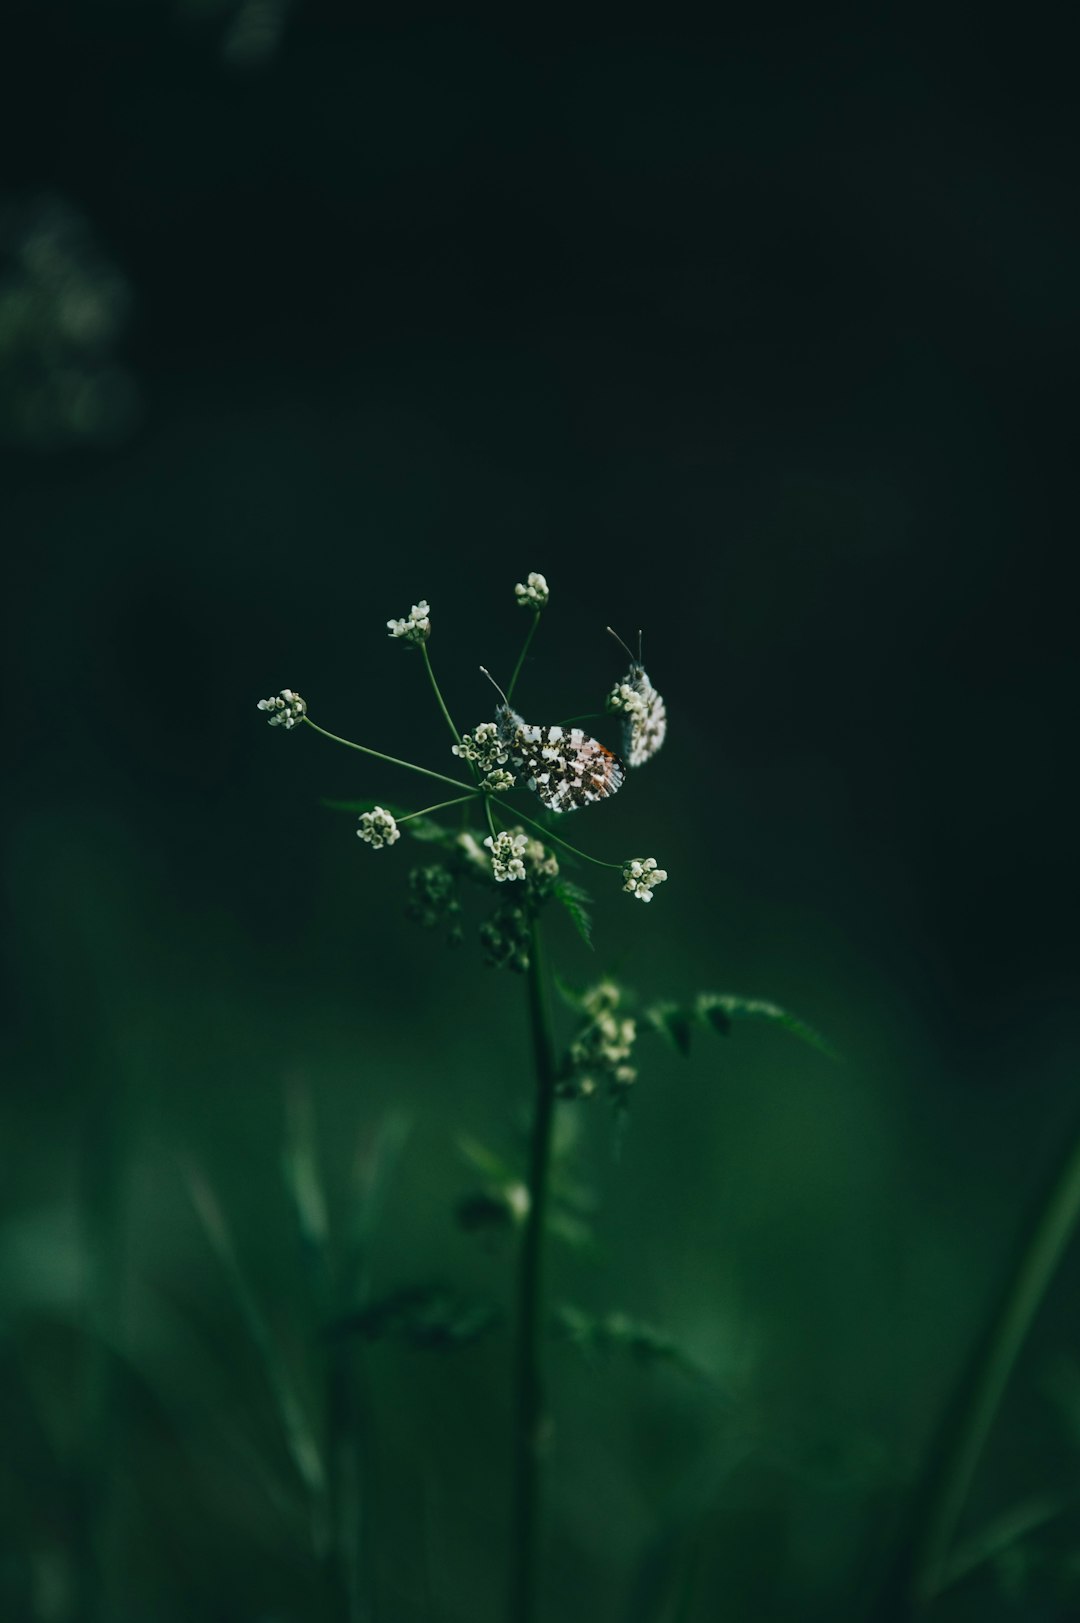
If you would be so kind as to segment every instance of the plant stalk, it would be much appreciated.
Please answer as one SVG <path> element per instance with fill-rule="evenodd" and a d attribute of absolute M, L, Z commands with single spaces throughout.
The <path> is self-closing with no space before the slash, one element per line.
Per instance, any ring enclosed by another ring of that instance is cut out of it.
<path fill-rule="evenodd" d="M 529 1205 L 520 1249 L 517 1302 L 517 1330 L 514 1366 L 513 1515 L 512 1565 L 508 1615 L 510 1623 L 534 1623 L 536 1612 L 536 1577 L 541 1465 L 545 1449 L 547 1424 L 542 1367 L 542 1341 L 545 1316 L 543 1265 L 555 1099 L 556 1060 L 539 922 L 532 919 L 528 997 L 537 1091 L 531 1141 L 529 1175 Z"/>
<path fill-rule="evenodd" d="M 918 1616 L 947 1583 L 958 1527 L 983 1450 L 993 1428 L 1011 1373 L 1055 1273 L 1080 1221 L 1080 1137 L 1076 1138 L 1050 1186 L 1032 1230 L 1007 1281 L 999 1305 L 961 1383 L 953 1411 L 947 1418 L 924 1491 L 916 1532 L 908 1547 L 911 1551 L 909 1572 L 889 1585 L 904 1617 Z"/>

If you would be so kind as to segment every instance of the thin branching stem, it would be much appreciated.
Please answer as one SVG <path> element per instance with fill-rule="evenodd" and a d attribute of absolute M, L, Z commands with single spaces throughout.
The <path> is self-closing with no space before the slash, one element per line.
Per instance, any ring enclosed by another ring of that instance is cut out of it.
<path fill-rule="evenodd" d="M 527 633 L 514 670 L 506 691 L 507 704 L 512 702 L 514 691 L 530 646 L 540 621 L 541 612 L 538 608 L 534 613 L 533 620 Z"/>
<path fill-rule="evenodd" d="M 436 680 L 427 647 L 426 641 L 422 641 L 420 647 L 428 677 L 440 709 L 457 745 L 461 746 L 461 737 L 451 717 Z"/>
<path fill-rule="evenodd" d="M 497 831 L 492 811 L 491 798 L 489 795 L 484 795 L 484 809 L 490 832 L 491 837 L 493 841 L 497 838 Z"/>
<path fill-rule="evenodd" d="M 537 829 L 544 837 L 585 860 L 599 866 L 620 871 L 625 864 L 611 863 L 595 858 L 575 847 L 535 820 L 496 799 L 494 803 L 509 815 L 515 817 Z"/>
<path fill-rule="evenodd" d="M 480 791 L 476 790 L 472 792 L 422 809 L 396 818 L 398 824 L 439 811 L 446 808 L 469 802 L 476 798 Z"/>
<path fill-rule="evenodd" d="M 391 756 L 333 734 L 312 721 L 309 716 L 304 716 L 304 723 L 322 735 L 335 742 L 385 762 L 420 774 L 463 790 L 469 791 L 472 786 L 443 774 Z"/>
<path fill-rule="evenodd" d="M 514 1363 L 514 1483 L 512 1564 L 508 1615 L 510 1623 L 534 1623 L 536 1612 L 536 1582 L 541 1470 L 547 1426 L 542 1364 L 542 1333 L 545 1316 L 544 1285 L 545 1236 L 555 1099 L 556 1063 L 552 1021 L 539 921 L 532 918 L 528 978 L 528 998 L 536 1083 L 536 1094 L 530 1151 L 529 1204 L 521 1244 L 517 1284 L 517 1315 Z"/>

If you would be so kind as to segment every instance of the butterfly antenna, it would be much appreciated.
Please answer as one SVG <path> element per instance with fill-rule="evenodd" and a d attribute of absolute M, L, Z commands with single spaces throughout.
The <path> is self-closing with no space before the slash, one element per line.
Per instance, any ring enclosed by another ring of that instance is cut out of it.
<path fill-rule="evenodd" d="M 629 656 L 632 662 L 636 661 L 632 651 L 622 638 L 610 627 L 610 626 L 606 627 L 609 634 L 616 640 Z"/>
<path fill-rule="evenodd" d="M 479 668 L 493 686 L 508 709 L 510 708 L 509 702 L 502 690 L 485 667 L 481 666 Z"/>

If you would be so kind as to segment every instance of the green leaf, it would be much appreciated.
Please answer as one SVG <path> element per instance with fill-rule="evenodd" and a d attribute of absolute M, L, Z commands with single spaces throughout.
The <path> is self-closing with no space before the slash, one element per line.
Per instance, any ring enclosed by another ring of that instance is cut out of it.
<path fill-rule="evenodd" d="M 588 947 L 592 950 L 592 919 L 588 907 L 592 900 L 591 896 L 581 887 L 564 877 L 559 877 L 552 888 L 552 895 L 567 911 L 575 928 Z"/>
<path fill-rule="evenodd" d="M 692 1018 L 689 1011 L 672 1002 L 661 1002 L 644 1009 L 644 1020 L 686 1058 L 690 1051 Z"/>
<path fill-rule="evenodd" d="M 332 1335 L 358 1335 L 369 1342 L 383 1339 L 396 1340 L 421 1350 L 444 1350 L 477 1340 L 500 1320 L 499 1311 L 494 1305 L 482 1302 L 466 1302 L 444 1287 L 433 1285 L 405 1287 L 337 1320 L 329 1327 Z"/>
<path fill-rule="evenodd" d="M 1066 1507 L 1065 1502 L 1057 1497 L 1045 1494 L 1032 1497 L 999 1516 L 978 1532 L 959 1543 L 949 1557 L 937 1593 L 964 1578 L 987 1562 L 998 1558 L 1062 1513 Z"/>
<path fill-rule="evenodd" d="M 184 1166 L 190 1197 L 209 1240 L 230 1281 L 240 1311 L 252 1340 L 262 1358 L 268 1382 L 274 1396 L 287 1446 L 300 1479 L 313 1499 L 322 1500 L 326 1493 L 327 1481 L 321 1450 L 313 1428 L 300 1401 L 289 1367 L 242 1267 L 223 1211 L 212 1188 L 195 1166 Z"/>
<path fill-rule="evenodd" d="M 667 1334 L 618 1310 L 597 1317 L 565 1302 L 556 1309 L 554 1319 L 555 1329 L 587 1356 L 624 1356 L 642 1365 L 668 1364 L 699 1380 L 710 1380 L 709 1376 L 694 1359 Z"/>
<path fill-rule="evenodd" d="M 724 1035 L 729 1034 L 733 1023 L 740 1020 L 756 1020 L 778 1025 L 792 1035 L 832 1059 L 838 1059 L 836 1051 L 817 1031 L 805 1022 L 772 1002 L 733 995 L 704 992 L 698 995 L 694 1005 L 694 1014 L 699 1022 Z"/>

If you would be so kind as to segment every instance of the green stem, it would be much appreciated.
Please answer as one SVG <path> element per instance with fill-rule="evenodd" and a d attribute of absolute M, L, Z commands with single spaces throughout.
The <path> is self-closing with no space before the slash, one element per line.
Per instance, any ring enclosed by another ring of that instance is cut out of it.
<path fill-rule="evenodd" d="M 479 790 L 472 793 L 457 797 L 422 809 L 395 819 L 400 824 L 418 817 L 425 816 L 440 810 L 467 802 L 477 798 Z"/>
<path fill-rule="evenodd" d="M 1080 1219 L 1080 1138 L 1076 1140 L 1046 1197 L 1029 1240 L 1021 1254 L 972 1371 L 961 1387 L 961 1402 L 930 1483 L 920 1531 L 915 1541 L 909 1597 L 913 1612 L 925 1607 L 943 1587 L 959 1521 L 982 1453 L 993 1426 L 1013 1367 L 1052 1279 Z"/>
<path fill-rule="evenodd" d="M 437 701 L 444 717 L 457 745 L 461 746 L 461 737 L 450 715 L 436 680 L 427 647 L 426 641 L 420 643 L 420 647 L 426 670 Z"/>
<path fill-rule="evenodd" d="M 313 722 L 309 716 L 305 716 L 303 721 L 317 732 L 333 741 L 390 764 L 407 769 L 438 781 L 447 783 L 459 789 L 470 790 L 471 786 L 445 775 L 390 756 L 335 735 Z"/>
<path fill-rule="evenodd" d="M 491 797 L 488 795 L 484 795 L 484 809 L 491 836 L 494 841 L 497 837 L 497 831 L 491 807 Z"/>
<path fill-rule="evenodd" d="M 556 1059 L 539 924 L 535 917 L 531 924 L 531 945 L 528 975 L 528 999 L 537 1092 L 530 1150 L 529 1203 L 519 1258 L 514 1384 L 513 1544 L 508 1623 L 534 1623 L 536 1611 L 536 1582 L 540 1472 L 547 1426 L 542 1371 L 542 1334 L 544 1319 L 543 1262 L 555 1097 Z"/>
<path fill-rule="evenodd" d="M 494 803 L 509 815 L 522 821 L 537 829 L 544 837 L 585 860 L 599 866 L 620 871 L 625 864 L 613 864 L 591 856 L 575 847 L 552 832 L 544 825 L 515 809 L 495 799 Z"/>
<path fill-rule="evenodd" d="M 514 691 L 530 646 L 541 618 L 541 611 L 536 609 L 533 620 L 525 639 L 509 684 L 506 691 L 506 697 L 508 705 L 512 700 Z"/>

